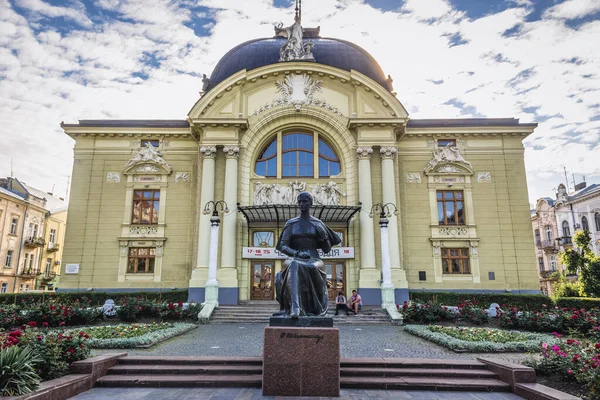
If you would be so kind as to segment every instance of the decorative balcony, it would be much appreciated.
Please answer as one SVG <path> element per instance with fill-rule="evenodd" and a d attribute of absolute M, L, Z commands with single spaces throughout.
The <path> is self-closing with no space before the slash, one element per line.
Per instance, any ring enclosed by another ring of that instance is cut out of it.
<path fill-rule="evenodd" d="M 44 273 L 42 277 L 41 275 L 41 279 L 44 281 L 49 281 L 54 279 L 55 277 L 56 279 L 57 274 L 53 272 L 49 272 L 51 273 Z"/>
<path fill-rule="evenodd" d="M 57 243 L 48 243 L 47 250 L 47 252 L 55 252 L 59 250 L 60 249 L 60 245 Z"/>
<path fill-rule="evenodd" d="M 25 269 L 21 271 L 20 271 L 18 275 L 25 278 L 32 278 L 37 276 L 41 274 L 41 272 L 35 269 Z"/>
<path fill-rule="evenodd" d="M 554 240 L 544 240 L 539 243 L 539 247 L 543 249 L 545 252 L 550 253 L 557 252 L 558 250 L 557 248 Z"/>
<path fill-rule="evenodd" d="M 561 237 L 556 240 L 558 240 L 558 244 L 565 247 L 571 247 L 573 246 L 572 239 L 570 236 L 564 236 L 566 237 Z"/>
<path fill-rule="evenodd" d="M 25 240 L 24 245 L 27 247 L 41 247 L 45 246 L 45 240 L 41 237 L 29 237 Z"/>
<path fill-rule="evenodd" d="M 558 276 L 554 276 L 554 274 L 558 272 L 557 270 L 542 270 L 544 271 L 540 271 L 540 277 L 543 279 L 549 279 L 554 280 L 558 279 Z"/>

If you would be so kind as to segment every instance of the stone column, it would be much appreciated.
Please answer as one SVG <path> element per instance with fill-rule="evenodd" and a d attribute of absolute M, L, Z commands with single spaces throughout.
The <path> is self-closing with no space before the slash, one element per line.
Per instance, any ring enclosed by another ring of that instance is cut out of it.
<path fill-rule="evenodd" d="M 385 309 L 390 306 L 395 306 L 394 286 L 392 283 L 392 278 L 390 262 L 390 250 L 388 232 L 388 225 L 389 221 L 388 218 L 380 218 L 379 222 L 381 234 L 382 270 L 382 282 L 381 286 L 382 292 L 382 308 Z"/>
<path fill-rule="evenodd" d="M 219 215 L 213 215 L 210 219 L 211 224 L 210 229 L 210 234 L 208 272 L 208 278 L 205 284 L 205 299 L 204 304 L 211 304 L 218 308 L 218 300 L 219 284 L 217 280 L 217 263 L 218 245 Z"/>
<path fill-rule="evenodd" d="M 198 224 L 198 235 L 197 258 L 195 267 L 192 271 L 189 288 L 188 300 L 198 302 L 204 300 L 204 287 L 207 277 L 207 271 L 209 263 L 210 239 L 210 215 L 203 214 L 201 211 L 208 201 L 214 201 L 216 146 L 203 146 L 199 150 L 203 157 L 200 208 Z"/>

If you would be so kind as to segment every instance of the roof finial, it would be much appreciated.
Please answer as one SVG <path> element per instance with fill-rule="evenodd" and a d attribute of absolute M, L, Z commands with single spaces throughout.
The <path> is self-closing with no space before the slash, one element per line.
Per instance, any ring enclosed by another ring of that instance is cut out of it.
<path fill-rule="evenodd" d="M 299 2 L 300 1 L 296 0 L 295 12 L 295 16 L 294 20 L 296 21 L 300 21 L 299 8 Z"/>

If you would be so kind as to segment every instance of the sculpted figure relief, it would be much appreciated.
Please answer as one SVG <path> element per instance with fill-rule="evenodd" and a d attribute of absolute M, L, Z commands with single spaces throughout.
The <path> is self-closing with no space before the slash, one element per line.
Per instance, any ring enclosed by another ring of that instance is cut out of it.
<path fill-rule="evenodd" d="M 276 298 L 280 305 L 280 311 L 273 315 L 294 318 L 301 316 L 321 316 L 326 315 L 328 304 L 327 280 L 323 261 L 319 257 L 318 248 L 327 254 L 333 246 L 339 244 L 341 240 L 338 235 L 318 219 L 311 216 L 310 211 L 313 201 L 312 196 L 307 192 L 301 192 L 297 199 L 301 216 L 288 220 L 279 238 L 276 249 L 289 257 L 283 264 L 283 270 L 276 274 Z"/>
<path fill-rule="evenodd" d="M 275 35 L 287 38 L 287 42 L 282 47 L 280 51 L 280 62 L 286 61 L 301 60 L 315 61 L 311 51 L 314 46 L 311 41 L 303 42 L 303 36 L 304 30 L 302 27 L 298 17 L 296 17 L 294 24 L 288 27 L 283 27 L 282 22 L 275 26 Z"/>

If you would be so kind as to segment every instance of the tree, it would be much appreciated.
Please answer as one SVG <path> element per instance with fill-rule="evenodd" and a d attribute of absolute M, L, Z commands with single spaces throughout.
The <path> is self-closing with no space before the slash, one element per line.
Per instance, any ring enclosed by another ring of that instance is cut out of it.
<path fill-rule="evenodd" d="M 573 238 L 577 248 L 569 249 L 559 255 L 561 263 L 566 266 L 568 272 L 572 274 L 579 274 L 580 278 L 585 294 L 592 297 L 600 297 L 600 257 L 595 256 L 594 252 L 590 249 L 591 236 L 589 231 L 579 231 L 576 232 Z"/>

